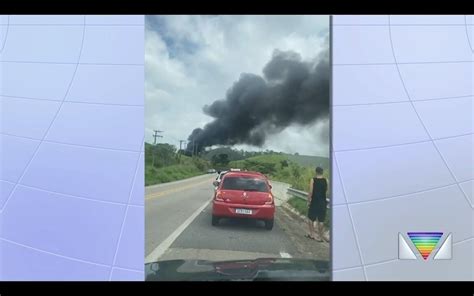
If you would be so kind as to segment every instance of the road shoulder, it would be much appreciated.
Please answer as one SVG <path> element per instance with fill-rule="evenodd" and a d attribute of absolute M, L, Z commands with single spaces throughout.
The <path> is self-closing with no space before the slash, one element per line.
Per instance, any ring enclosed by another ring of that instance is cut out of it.
<path fill-rule="evenodd" d="M 297 252 L 296 254 L 292 254 L 294 258 L 312 259 L 319 260 L 330 260 L 330 247 L 328 242 L 318 242 L 305 237 L 308 232 L 308 227 L 307 222 L 298 215 L 289 210 L 285 205 L 278 208 L 278 214 L 276 218 L 278 224 L 288 236 L 294 245 Z"/>

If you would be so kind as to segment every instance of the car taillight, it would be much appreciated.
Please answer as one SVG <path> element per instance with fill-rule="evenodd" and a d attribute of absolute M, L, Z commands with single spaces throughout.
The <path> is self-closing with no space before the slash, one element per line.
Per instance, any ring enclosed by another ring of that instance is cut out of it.
<path fill-rule="evenodd" d="M 222 193 L 221 191 L 217 191 L 215 196 L 215 200 L 218 201 L 224 201 L 223 196 L 222 198 Z"/>
<path fill-rule="evenodd" d="M 274 200 L 272 194 L 269 194 L 268 197 L 268 201 L 265 202 L 266 205 L 270 205 L 273 204 Z"/>

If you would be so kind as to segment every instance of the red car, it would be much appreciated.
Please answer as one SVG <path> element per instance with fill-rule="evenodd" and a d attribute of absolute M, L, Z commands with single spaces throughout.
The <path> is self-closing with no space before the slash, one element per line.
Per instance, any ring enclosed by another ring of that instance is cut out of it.
<path fill-rule="evenodd" d="M 274 224 L 275 204 L 274 199 L 268 179 L 262 173 L 243 171 L 241 172 L 227 172 L 220 182 L 216 181 L 213 183 L 217 187 L 214 194 L 212 213 L 212 226 L 218 225 L 220 218 L 247 218 L 264 220 L 266 229 L 271 230 Z"/>

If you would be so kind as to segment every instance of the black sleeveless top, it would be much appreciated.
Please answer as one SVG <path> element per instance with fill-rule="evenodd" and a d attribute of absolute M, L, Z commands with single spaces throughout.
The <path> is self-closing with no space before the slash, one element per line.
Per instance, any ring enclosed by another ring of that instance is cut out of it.
<path fill-rule="evenodd" d="M 321 203 L 321 202 L 325 203 L 326 201 L 326 194 L 328 187 L 327 180 L 324 178 L 313 178 L 313 182 L 312 201 L 311 203 Z"/>

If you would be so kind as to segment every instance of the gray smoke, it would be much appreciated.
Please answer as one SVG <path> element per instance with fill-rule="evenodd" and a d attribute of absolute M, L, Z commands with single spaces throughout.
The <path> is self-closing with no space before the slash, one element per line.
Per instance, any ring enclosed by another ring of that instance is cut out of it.
<path fill-rule="evenodd" d="M 193 140 L 199 152 L 206 147 L 214 145 L 224 145 L 247 144 L 257 146 L 262 146 L 269 135 L 278 133 L 292 124 L 307 125 L 320 121 L 328 120 L 329 114 L 329 77 L 330 73 L 329 62 L 329 51 L 326 49 L 311 62 L 303 61 L 300 55 L 296 52 L 275 50 L 271 59 L 263 69 L 263 77 L 258 75 L 243 73 L 237 82 L 227 91 L 225 99 L 218 100 L 203 108 L 204 113 L 215 119 L 201 128 L 194 129 L 188 138 L 189 142 L 187 150 L 192 150 Z"/>

